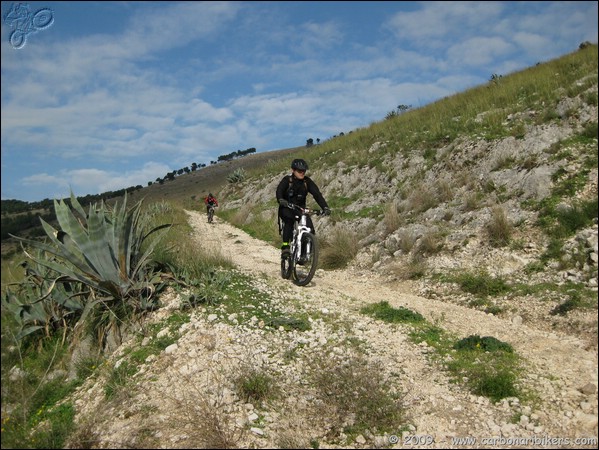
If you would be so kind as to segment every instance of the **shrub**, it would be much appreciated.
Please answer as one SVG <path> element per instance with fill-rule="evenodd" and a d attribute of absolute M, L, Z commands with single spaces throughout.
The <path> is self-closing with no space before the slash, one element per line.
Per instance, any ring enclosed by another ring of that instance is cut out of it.
<path fill-rule="evenodd" d="M 502 278 L 494 278 L 485 272 L 481 272 L 477 274 L 471 274 L 467 273 L 458 276 L 456 280 L 462 290 L 472 294 L 485 296 L 492 295 L 498 295 L 509 291 L 510 287 Z"/>
<path fill-rule="evenodd" d="M 513 353 L 513 348 L 508 344 L 490 336 L 481 337 L 477 335 L 472 335 L 457 342 L 453 348 L 457 350 L 477 350 L 493 352 L 494 351 L 504 351 L 509 353 Z"/>
<path fill-rule="evenodd" d="M 404 307 L 394 308 L 386 301 L 381 302 L 364 307 L 359 311 L 362 313 L 390 323 L 419 322 L 423 322 L 425 319 L 420 313 L 412 311 Z"/>

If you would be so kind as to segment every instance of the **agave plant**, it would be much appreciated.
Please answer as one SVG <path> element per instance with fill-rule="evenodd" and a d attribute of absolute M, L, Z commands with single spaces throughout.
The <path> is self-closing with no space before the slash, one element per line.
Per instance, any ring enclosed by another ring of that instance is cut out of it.
<path fill-rule="evenodd" d="M 246 173 L 244 169 L 242 168 L 238 168 L 240 169 L 237 169 L 227 177 L 227 181 L 232 184 L 237 183 L 244 181 L 246 177 Z"/>
<path fill-rule="evenodd" d="M 70 283 L 67 277 L 59 276 L 51 270 L 38 264 L 31 264 L 26 261 L 21 264 L 25 269 L 25 279 L 18 283 L 12 283 L 8 286 L 2 299 L 2 306 L 3 312 L 9 313 L 17 325 L 19 330 L 15 336 L 16 340 L 20 340 L 26 336 L 37 332 L 44 331 L 45 336 L 49 336 L 54 329 L 63 328 L 63 343 L 69 326 L 75 324 L 81 315 L 84 308 L 84 300 L 89 294 L 89 290 L 82 285 Z"/>
<path fill-rule="evenodd" d="M 126 196 L 121 205 L 117 203 L 113 209 L 109 209 L 102 203 L 90 206 L 87 214 L 72 192 L 70 206 L 64 201 L 53 201 L 60 230 L 56 229 L 41 218 L 41 223 L 49 239 L 50 243 L 15 237 L 28 246 L 41 251 L 35 256 L 28 249 L 24 249 L 26 256 L 39 265 L 48 268 L 56 274 L 55 281 L 78 283 L 89 288 L 89 293 L 80 320 L 84 320 L 94 307 L 101 303 L 103 307 L 102 316 L 120 316 L 113 311 L 139 311 L 155 306 L 155 294 L 158 287 L 164 285 L 160 275 L 152 270 L 150 257 L 157 243 L 171 225 L 165 224 L 152 228 L 146 233 L 141 218 L 141 201 L 128 210 Z M 54 282 L 48 286 L 51 292 L 58 283 Z M 150 242 L 147 238 L 159 231 Z M 48 299 L 53 298 L 45 294 Z M 106 308 L 112 311 L 107 313 Z"/>

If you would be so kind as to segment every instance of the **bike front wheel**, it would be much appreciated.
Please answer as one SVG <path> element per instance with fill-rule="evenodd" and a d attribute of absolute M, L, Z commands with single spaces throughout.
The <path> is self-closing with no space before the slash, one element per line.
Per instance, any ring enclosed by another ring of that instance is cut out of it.
<path fill-rule="evenodd" d="M 288 255 L 283 255 L 281 258 L 281 275 L 283 279 L 288 279 L 291 277 L 292 269 L 292 261 L 291 254 L 286 254 Z"/>
<path fill-rule="evenodd" d="M 293 266 L 293 282 L 299 286 L 305 286 L 312 280 L 317 268 L 319 247 L 316 238 L 312 233 L 303 233 L 299 249 L 300 256 Z"/>

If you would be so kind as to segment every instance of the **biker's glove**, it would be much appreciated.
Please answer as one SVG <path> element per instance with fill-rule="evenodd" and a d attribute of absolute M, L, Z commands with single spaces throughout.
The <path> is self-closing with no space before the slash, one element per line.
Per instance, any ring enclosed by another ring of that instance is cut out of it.
<path fill-rule="evenodd" d="M 279 204 L 284 207 L 290 206 L 289 205 L 288 201 L 282 198 L 278 200 Z"/>
<path fill-rule="evenodd" d="M 332 213 L 331 212 L 330 208 L 326 207 L 323 210 L 323 215 L 328 216 Z"/>

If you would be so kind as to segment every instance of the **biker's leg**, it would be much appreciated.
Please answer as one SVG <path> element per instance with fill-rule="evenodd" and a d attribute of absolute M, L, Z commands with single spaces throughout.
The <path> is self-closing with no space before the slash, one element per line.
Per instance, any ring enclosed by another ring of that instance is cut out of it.
<path fill-rule="evenodd" d="M 311 217 L 309 215 L 307 218 L 307 226 L 311 229 L 311 233 L 315 235 L 315 230 L 313 222 Z"/>
<path fill-rule="evenodd" d="M 287 256 L 290 252 L 290 244 L 293 237 L 293 223 L 286 221 L 284 223 L 282 237 L 282 244 L 281 246 L 282 256 Z"/>
<path fill-rule="evenodd" d="M 282 244 L 281 246 L 282 254 L 289 254 L 290 244 L 293 237 L 294 217 L 293 213 L 290 209 L 286 208 L 289 211 L 281 210 L 279 212 L 279 216 L 283 222 L 282 239 Z"/>

